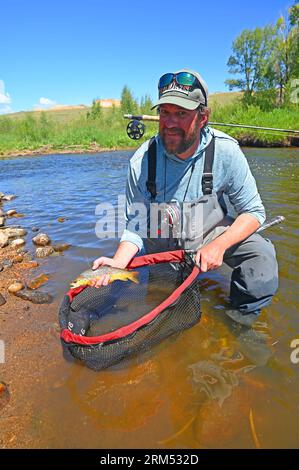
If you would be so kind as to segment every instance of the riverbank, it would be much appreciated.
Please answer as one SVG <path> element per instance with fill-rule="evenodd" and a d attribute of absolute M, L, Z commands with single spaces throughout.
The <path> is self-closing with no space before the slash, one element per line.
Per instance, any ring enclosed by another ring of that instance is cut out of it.
<path fill-rule="evenodd" d="M 87 114 L 74 112 L 66 117 L 61 122 L 61 116 L 52 112 L 32 113 L 23 113 L 19 116 L 12 117 L 8 115 L 0 117 L 0 156 L 7 157 L 11 156 L 74 153 L 95 153 L 112 150 L 123 150 L 134 149 L 157 132 L 158 128 L 157 122 L 145 122 L 146 129 L 143 137 L 138 142 L 127 137 L 126 128 L 128 121 L 124 119 L 121 109 L 103 110 L 100 117 L 96 119 L 87 119 Z M 213 104 L 210 120 L 216 122 L 296 130 L 299 129 L 299 113 L 296 107 L 288 109 L 276 109 L 266 112 L 255 106 L 244 107 L 237 100 L 232 104 L 223 106 Z M 215 127 L 237 139 L 241 146 L 254 147 L 287 147 L 299 145 L 299 136 L 275 131 L 267 131 L 239 128 L 216 126 Z"/>
<path fill-rule="evenodd" d="M 103 147 L 94 142 L 88 146 L 76 145 L 71 146 L 67 145 L 64 147 L 55 148 L 55 146 L 50 145 L 46 145 L 33 149 L 29 149 L 23 150 L 13 149 L 5 153 L 0 153 L 0 158 L 6 158 L 24 156 L 34 156 L 60 154 L 94 154 L 103 152 L 122 151 L 130 150 L 134 151 L 138 148 L 138 144 L 136 147 L 129 146 L 109 147 Z M 237 139 L 241 147 L 273 148 L 299 147 L 299 137 L 287 138 L 286 137 L 281 141 L 270 143 L 264 141 L 257 137 L 244 136 L 239 139 Z M 224 129 L 216 126 L 215 126 L 220 130 Z"/>

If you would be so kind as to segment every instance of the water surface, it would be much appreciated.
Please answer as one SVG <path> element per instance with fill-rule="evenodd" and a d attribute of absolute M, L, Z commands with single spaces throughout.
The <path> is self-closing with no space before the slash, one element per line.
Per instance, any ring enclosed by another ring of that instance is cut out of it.
<path fill-rule="evenodd" d="M 298 390 L 299 366 L 291 362 L 291 341 L 299 337 L 298 310 L 298 246 L 299 230 L 298 217 L 299 149 L 244 149 L 269 216 L 285 215 L 286 223 L 269 230 L 264 235 L 270 238 L 276 246 L 280 272 L 280 287 L 271 305 L 266 308 L 252 331 L 238 327 L 223 317 L 223 306 L 228 293 L 229 282 L 223 270 L 201 275 L 202 307 L 203 315 L 200 323 L 191 329 L 165 341 L 147 353 L 98 373 L 61 358 L 51 366 L 51 381 L 61 384 L 50 391 L 45 382 L 35 399 L 35 411 L 40 420 L 39 434 L 45 447 L 152 448 L 226 448 L 231 447 L 252 448 L 257 446 L 252 429 L 253 423 L 260 447 L 299 447 L 298 429 L 299 413 Z M 27 246 L 31 251 L 31 228 L 35 226 L 49 234 L 54 243 L 66 242 L 73 246 L 62 256 L 48 259 L 43 268 L 50 276 L 50 280 L 44 289 L 55 295 L 55 301 L 58 305 L 71 280 L 99 255 L 112 256 L 119 240 L 96 238 L 95 227 L 99 217 L 95 212 L 96 205 L 105 202 L 116 204 L 118 195 L 124 194 L 128 159 L 133 152 L 111 152 L 93 155 L 55 155 L 30 158 L 24 157 L 0 160 L 0 191 L 18 194 L 18 199 L 5 204 L 5 209 L 15 208 L 26 216 L 22 219 L 11 219 L 9 223 L 19 223 L 29 231 Z M 58 220 L 59 216 L 67 219 L 62 224 Z"/>

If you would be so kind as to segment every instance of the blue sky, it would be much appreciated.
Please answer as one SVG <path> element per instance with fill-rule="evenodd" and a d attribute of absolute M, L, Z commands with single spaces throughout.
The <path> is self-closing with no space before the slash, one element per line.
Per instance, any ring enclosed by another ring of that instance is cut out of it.
<path fill-rule="evenodd" d="M 208 84 L 210 92 L 227 91 L 224 80 L 229 77 L 226 64 L 231 51 L 232 42 L 244 28 L 250 29 L 272 23 L 293 4 L 295 0 L 254 0 L 243 2 L 235 0 L 217 1 L 202 1 L 154 0 L 150 1 L 134 0 L 50 0 L 38 1 L 28 0 L 0 0 L 0 113 L 34 109 L 34 106 L 47 107 L 53 103 L 62 104 L 90 104 L 93 98 L 119 98 L 124 84 L 128 85 L 137 99 L 148 93 L 155 100 L 157 80 L 161 74 L 185 67 L 199 71 Z"/>

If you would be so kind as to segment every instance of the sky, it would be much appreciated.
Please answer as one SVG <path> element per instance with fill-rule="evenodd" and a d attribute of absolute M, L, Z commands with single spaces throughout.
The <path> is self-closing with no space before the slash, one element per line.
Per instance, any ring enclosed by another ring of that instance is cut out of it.
<path fill-rule="evenodd" d="M 94 98 L 112 98 L 119 99 L 124 85 L 128 86 L 138 100 L 147 93 L 155 101 L 157 94 L 157 83 L 160 76 L 164 73 L 186 68 L 198 71 L 208 84 L 210 93 L 228 90 L 224 83 L 228 77 L 227 64 L 233 40 L 245 29 L 251 29 L 275 22 L 295 0 L 253 0 L 242 2 L 235 0 L 218 1 L 182 0 L 102 0 L 0 0 L 0 114 L 25 110 L 32 110 L 37 107 L 46 109 L 56 104 L 63 105 L 90 104 Z"/>

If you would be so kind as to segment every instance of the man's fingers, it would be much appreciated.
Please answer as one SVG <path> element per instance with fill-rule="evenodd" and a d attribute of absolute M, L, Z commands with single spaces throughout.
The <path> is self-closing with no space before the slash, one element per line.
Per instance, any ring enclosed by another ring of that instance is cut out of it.
<path fill-rule="evenodd" d="M 104 262 L 103 258 L 99 258 L 95 260 L 93 264 L 92 269 L 94 270 L 96 269 L 104 263 Z"/>

